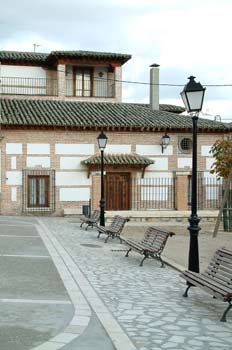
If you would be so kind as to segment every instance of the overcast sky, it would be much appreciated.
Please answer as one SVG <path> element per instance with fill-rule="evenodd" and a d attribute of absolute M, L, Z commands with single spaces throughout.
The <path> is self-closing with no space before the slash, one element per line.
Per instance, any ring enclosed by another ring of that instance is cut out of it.
<path fill-rule="evenodd" d="M 33 51 L 34 42 L 42 46 L 37 47 L 37 52 L 49 52 L 53 50 L 89 50 L 126 53 L 132 55 L 132 59 L 123 66 L 123 80 L 143 82 L 149 82 L 149 65 L 153 63 L 160 63 L 160 83 L 171 84 L 185 84 L 189 75 L 194 75 L 203 85 L 214 84 L 232 84 L 232 61 L 231 28 L 232 0 L 105 0 L 6 0 L 0 0 L 1 4 L 0 19 L 0 50 Z M 232 121 L 232 86 L 230 87 L 207 87 L 203 109 L 203 112 L 213 116 L 219 115 L 225 120 Z M 143 85 L 123 83 L 123 102 L 148 102 L 149 91 L 147 85 Z M 160 87 L 160 103 L 167 103 L 182 104 L 180 96 L 181 87 L 167 87 Z"/>

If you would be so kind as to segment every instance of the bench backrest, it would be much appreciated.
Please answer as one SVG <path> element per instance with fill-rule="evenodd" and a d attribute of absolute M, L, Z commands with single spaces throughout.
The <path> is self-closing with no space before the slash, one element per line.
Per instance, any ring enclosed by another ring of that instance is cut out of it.
<path fill-rule="evenodd" d="M 100 211 L 98 210 L 94 210 L 93 214 L 91 215 L 91 219 L 97 221 L 99 220 L 100 216 Z"/>
<path fill-rule="evenodd" d="M 155 227 L 149 227 L 146 231 L 144 236 L 140 243 L 148 247 L 154 248 L 157 252 L 161 253 L 163 250 L 167 240 L 169 236 L 175 235 L 174 234 L 174 233 Z"/>
<path fill-rule="evenodd" d="M 209 265 L 203 274 L 205 276 L 211 277 L 212 278 L 221 285 L 223 285 L 227 287 L 232 289 L 232 251 L 229 250 L 225 248 L 219 248 L 215 253 Z"/>
<path fill-rule="evenodd" d="M 126 222 L 129 221 L 129 218 L 120 216 L 119 215 L 115 215 L 117 216 L 114 216 L 113 220 L 110 226 L 110 230 L 111 228 L 112 230 L 117 232 L 119 234 L 121 233 Z"/>

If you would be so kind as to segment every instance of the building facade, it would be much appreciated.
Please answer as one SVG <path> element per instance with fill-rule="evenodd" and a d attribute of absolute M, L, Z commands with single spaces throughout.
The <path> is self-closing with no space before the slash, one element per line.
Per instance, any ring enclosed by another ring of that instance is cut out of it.
<path fill-rule="evenodd" d="M 30 214 L 61 215 L 72 212 L 81 213 L 83 205 L 91 204 L 92 209 L 99 207 L 100 191 L 100 164 L 97 137 L 102 129 L 108 138 L 104 161 L 105 165 L 105 174 L 106 210 L 145 210 L 166 209 L 187 210 L 189 205 L 191 184 L 192 138 L 191 132 L 192 122 L 190 116 L 182 115 L 183 109 L 179 106 L 159 105 L 157 89 L 152 91 L 151 105 L 121 102 L 121 67 L 131 56 L 122 54 L 83 52 L 54 52 L 47 54 L 8 52 L 0 52 L 1 70 L 1 98 L 0 102 L 1 132 L 1 213 L 5 215 L 25 215 Z M 231 128 L 220 122 L 199 119 L 198 142 L 198 164 L 201 202 L 202 209 L 214 207 L 218 201 L 220 185 L 209 172 L 213 161 L 210 149 L 215 140 L 230 133 Z M 158 77 L 158 66 L 151 69 L 152 81 Z M 162 137 L 168 134 L 170 143 L 162 146 Z"/>

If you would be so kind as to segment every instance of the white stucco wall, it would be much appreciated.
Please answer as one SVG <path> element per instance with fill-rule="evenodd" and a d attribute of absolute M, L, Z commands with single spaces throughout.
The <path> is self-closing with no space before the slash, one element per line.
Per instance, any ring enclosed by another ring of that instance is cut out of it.
<path fill-rule="evenodd" d="M 66 156 L 68 157 L 60 157 L 60 169 L 63 170 L 85 170 L 86 168 L 85 166 L 81 164 L 82 161 L 86 159 L 86 157 L 70 157 Z"/>
<path fill-rule="evenodd" d="M 189 157 L 182 157 L 184 158 L 179 158 L 177 159 L 178 167 L 178 168 L 191 167 L 192 167 L 192 159 L 191 157 L 187 158 Z"/>
<path fill-rule="evenodd" d="M 90 155 L 94 154 L 94 144 L 56 144 L 55 147 L 55 153 L 57 154 L 66 155 Z"/>
<path fill-rule="evenodd" d="M 142 186 L 141 191 L 141 200 L 144 201 L 153 201 L 151 200 L 158 201 L 166 201 L 168 198 L 168 187 L 155 187 L 149 188 L 145 187 L 144 189 Z"/>
<path fill-rule="evenodd" d="M 168 145 L 167 148 L 165 148 L 163 153 L 160 145 L 138 145 L 140 144 L 136 145 L 136 153 L 137 153 L 141 155 L 148 155 L 146 156 L 153 155 L 160 155 L 162 156 L 173 155 L 173 147 L 172 145 Z"/>
<path fill-rule="evenodd" d="M 41 67 L 25 66 L 3 65 L 1 67 L 1 78 L 3 86 L 2 91 L 3 93 L 16 94 L 42 95 L 46 95 L 46 71 Z"/>
<path fill-rule="evenodd" d="M 204 156 L 212 156 L 212 154 L 210 152 L 212 146 L 208 145 L 202 145 L 201 148 L 201 155 Z"/>
<path fill-rule="evenodd" d="M 169 179 L 173 178 L 173 173 L 171 172 L 146 172 L 145 170 L 144 178 L 155 178 L 166 179 L 171 178 Z M 138 177 L 142 176 L 140 175 L 142 174 L 138 174 Z"/>
<path fill-rule="evenodd" d="M 49 144 L 35 143 L 28 143 L 27 146 L 27 154 L 38 155 L 46 154 L 50 154 L 50 146 Z"/>
<path fill-rule="evenodd" d="M 32 78 L 46 78 L 46 70 L 41 67 L 26 66 L 8 65 L 2 65 L 1 68 L 1 76 L 4 77 L 13 77 Z"/>
<path fill-rule="evenodd" d="M 214 163 L 215 159 L 213 158 L 206 158 L 206 170 L 210 170 L 213 163 Z"/>
<path fill-rule="evenodd" d="M 90 198 L 90 188 L 60 188 L 59 195 L 60 193 L 59 200 L 62 201 L 88 201 Z"/>
<path fill-rule="evenodd" d="M 103 66 L 99 67 L 95 67 L 94 74 L 94 96 L 97 97 L 105 97 L 107 96 L 108 86 L 107 76 L 108 68 Z M 101 72 L 103 74 L 102 77 L 99 77 L 99 73 Z"/>
<path fill-rule="evenodd" d="M 6 174 L 6 184 L 9 185 L 22 185 L 22 172 L 20 171 L 7 171 Z"/>
<path fill-rule="evenodd" d="M 6 154 L 22 154 L 22 143 L 6 143 Z"/>
<path fill-rule="evenodd" d="M 107 144 L 105 150 L 106 153 L 118 153 L 116 154 L 125 153 L 131 153 L 131 145 L 123 144 L 117 145 L 119 144 Z"/>
<path fill-rule="evenodd" d="M 50 157 L 27 157 L 27 167 L 31 168 L 39 166 L 47 168 L 50 168 Z"/>
<path fill-rule="evenodd" d="M 148 158 L 154 161 L 154 164 L 149 165 L 146 169 L 146 171 L 151 171 L 158 170 L 156 171 L 168 170 L 168 157 L 161 157 L 153 158 L 155 157 L 150 157 Z"/>
<path fill-rule="evenodd" d="M 11 187 L 11 200 L 12 202 L 16 202 L 17 200 L 17 187 Z"/>
<path fill-rule="evenodd" d="M 11 170 L 16 170 L 17 166 L 16 157 L 14 156 L 12 157 L 11 158 Z"/>
<path fill-rule="evenodd" d="M 86 172 L 71 172 L 57 171 L 56 174 L 56 186 L 80 186 L 91 185 L 91 180 L 88 178 L 87 177 Z"/>

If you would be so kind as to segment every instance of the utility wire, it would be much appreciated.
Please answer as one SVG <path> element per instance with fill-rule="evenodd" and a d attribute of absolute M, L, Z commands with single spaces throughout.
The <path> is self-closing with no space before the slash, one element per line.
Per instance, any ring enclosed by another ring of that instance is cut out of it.
<path fill-rule="evenodd" d="M 122 83 L 139 85 L 156 86 L 176 87 L 181 87 L 185 86 L 185 84 L 169 83 L 154 83 L 138 81 L 123 80 L 111 78 L 98 77 L 94 77 L 90 79 L 96 81 L 110 81 Z M 232 83 L 230 84 L 201 84 L 205 87 L 232 87 Z M 65 72 L 62 70 L 55 70 L 53 71 L 64 73 L 66 73 L 66 78 L 69 74 L 69 73 Z M 70 72 L 70 79 L 71 81 L 72 79 L 72 75 Z M 66 79 L 69 80 L 69 78 Z"/>
<path fill-rule="evenodd" d="M 159 86 L 177 87 L 181 87 L 185 86 L 185 84 L 181 84 L 165 83 L 154 83 L 138 81 L 123 80 L 117 79 L 108 78 L 98 77 L 94 77 L 91 79 L 95 80 L 104 81 L 111 81 L 123 83 L 134 84 L 140 85 Z M 232 83 L 228 83 L 230 84 L 202 84 L 203 86 L 208 87 L 232 87 Z M 70 73 L 70 78 L 71 80 L 72 73 L 65 72 L 68 76 Z M 64 73 L 64 71 L 62 70 L 53 70 L 59 72 Z"/>

